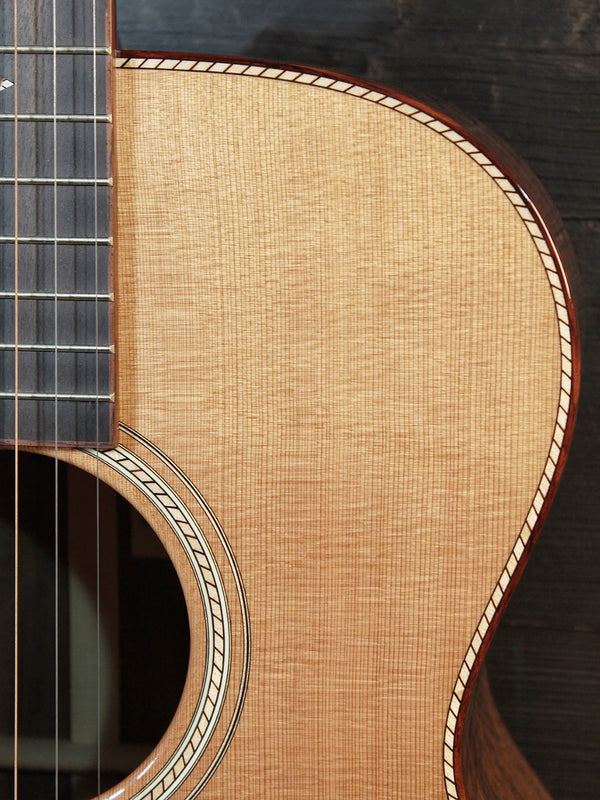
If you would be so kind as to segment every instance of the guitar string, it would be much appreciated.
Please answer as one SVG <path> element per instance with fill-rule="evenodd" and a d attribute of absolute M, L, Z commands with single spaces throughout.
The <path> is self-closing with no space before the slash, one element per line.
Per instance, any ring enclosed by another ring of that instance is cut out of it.
<path fill-rule="evenodd" d="M 97 117 L 98 111 L 97 88 L 97 9 L 96 0 L 92 1 L 93 86 L 93 146 L 94 158 L 93 167 L 94 189 L 94 275 L 96 299 L 95 304 L 95 341 L 96 345 L 95 366 L 96 403 L 95 418 L 96 452 L 99 450 L 99 329 L 99 307 L 98 296 L 99 292 L 98 203 L 98 136 Z M 96 459 L 95 478 L 95 492 L 96 505 L 95 509 L 96 535 L 96 766 L 97 796 L 100 797 L 101 771 L 100 710 L 101 697 L 100 682 L 101 675 L 100 658 L 100 496 L 99 459 Z"/>
<path fill-rule="evenodd" d="M 14 310 L 15 355 L 14 362 L 15 399 L 14 406 L 14 578 L 14 641 L 13 664 L 14 671 L 13 686 L 14 697 L 13 702 L 13 800 L 18 800 L 18 773 L 19 751 L 18 743 L 19 725 L 19 432 L 19 329 L 18 325 L 19 313 L 18 291 L 19 287 L 19 182 L 18 111 L 19 107 L 18 40 L 18 0 L 14 0 L 13 12 L 14 74 L 14 201 L 14 285 L 15 289 Z"/>
<path fill-rule="evenodd" d="M 54 240 L 53 246 L 54 300 L 54 386 L 55 393 L 54 408 L 54 788 L 55 798 L 58 798 L 59 780 L 59 501 L 58 438 L 58 271 L 58 213 L 57 180 L 58 175 L 57 124 L 57 13 L 56 0 L 53 0 L 52 11 L 52 72 L 53 94 L 52 124 L 53 132 L 53 218 Z"/>

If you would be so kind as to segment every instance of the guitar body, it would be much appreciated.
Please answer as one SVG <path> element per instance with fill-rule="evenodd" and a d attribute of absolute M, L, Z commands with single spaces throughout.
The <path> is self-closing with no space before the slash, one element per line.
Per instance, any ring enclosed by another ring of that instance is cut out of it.
<path fill-rule="evenodd" d="M 486 145 L 444 116 L 404 98 L 325 74 L 230 62 L 122 54 L 115 71 L 117 416 L 118 447 L 101 455 L 66 450 L 61 456 L 101 474 L 150 520 L 176 565 L 187 601 L 191 632 L 191 659 L 186 688 L 172 725 L 155 752 L 120 788 L 127 799 L 222 798 L 403 798 L 466 797 L 464 722 L 468 697 L 490 637 L 548 508 L 569 442 L 577 396 L 578 343 L 561 234 L 530 177 L 524 192 L 513 156 L 491 157 Z M 494 797 L 517 796 L 505 773 Z"/>
<path fill-rule="evenodd" d="M 23 0 L 23 6 L 0 10 L 3 106 L 0 190 L 3 318 L 0 400 L 0 442 L 41 449 L 98 476 L 140 511 L 161 539 L 177 571 L 188 609 L 191 656 L 183 695 L 169 729 L 148 759 L 102 800 L 288 800 L 399 800 L 545 797 L 543 790 L 510 746 L 477 674 L 494 629 L 545 518 L 563 467 L 574 424 L 579 375 L 578 333 L 570 282 L 571 255 L 564 233 L 544 192 L 513 155 L 478 128 L 387 90 L 314 70 L 160 54 L 112 53 L 110 5 L 61 2 L 57 15 L 44 3 Z M 15 739 L 18 743 L 19 565 L 15 565 Z M 111 172 L 114 180 L 114 237 L 110 235 Z M 19 560 L 17 501 L 13 547 Z M 148 659 L 169 659 L 169 651 L 148 653 Z"/>

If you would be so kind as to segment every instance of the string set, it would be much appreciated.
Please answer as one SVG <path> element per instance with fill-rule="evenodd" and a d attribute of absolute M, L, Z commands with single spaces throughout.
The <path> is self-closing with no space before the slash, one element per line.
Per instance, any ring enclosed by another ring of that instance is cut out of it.
<path fill-rule="evenodd" d="M 53 322 L 54 350 L 54 578 L 54 796 L 58 799 L 60 786 L 60 730 L 59 709 L 60 667 L 59 636 L 60 598 L 60 574 L 59 563 L 60 549 L 59 442 L 61 437 L 59 427 L 59 355 L 64 346 L 59 343 L 59 310 L 60 238 L 58 186 L 65 181 L 59 174 L 59 156 L 58 59 L 65 48 L 59 40 L 57 0 L 52 0 L 52 109 L 53 173 L 51 183 L 53 194 L 53 298 L 54 318 Z M 20 391 L 19 360 L 19 278 L 20 244 L 28 239 L 21 236 L 19 210 L 20 202 L 19 147 L 20 124 L 19 91 L 19 53 L 22 48 L 19 39 L 19 0 L 14 0 L 13 9 L 14 38 L 13 45 L 14 80 L 2 79 L 2 89 L 11 87 L 14 93 L 14 380 L 14 623 L 13 780 L 13 799 L 19 800 L 19 735 L 20 731 L 19 710 L 20 688 L 19 682 L 20 572 L 19 554 L 20 550 L 19 490 L 20 478 L 20 399 L 25 396 Z M 88 0 L 91 6 L 92 23 L 93 115 L 93 198 L 95 322 L 95 441 L 97 450 L 100 442 L 99 419 L 99 310 L 98 303 L 99 281 L 99 258 L 98 245 L 99 225 L 98 202 L 98 143 L 97 0 Z M 96 469 L 96 677 L 97 793 L 100 793 L 100 575 L 99 558 L 100 540 L 99 473 Z M 32 49 L 29 42 L 25 42 L 26 49 Z"/>

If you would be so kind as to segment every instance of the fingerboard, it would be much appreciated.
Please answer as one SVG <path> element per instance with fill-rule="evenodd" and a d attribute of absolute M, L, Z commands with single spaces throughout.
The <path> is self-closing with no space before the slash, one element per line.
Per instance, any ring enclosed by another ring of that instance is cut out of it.
<path fill-rule="evenodd" d="M 109 445 L 112 440 L 113 394 L 113 365 L 111 270 L 111 122 L 108 85 L 110 49 L 109 0 L 18 0 L 16 32 L 13 2 L 0 3 L 0 181 L 0 440 L 7 442 Z"/>

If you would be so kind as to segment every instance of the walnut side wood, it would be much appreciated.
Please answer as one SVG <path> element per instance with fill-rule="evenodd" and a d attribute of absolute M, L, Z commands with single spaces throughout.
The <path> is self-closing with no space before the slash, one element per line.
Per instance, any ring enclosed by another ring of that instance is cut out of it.
<path fill-rule="evenodd" d="M 550 800 L 550 797 L 510 736 L 495 705 L 484 668 L 480 671 L 475 682 L 465 717 L 463 752 L 464 756 L 462 766 L 467 797 L 479 800 L 503 800 L 508 797 L 517 800 Z"/>
<path fill-rule="evenodd" d="M 577 335 L 562 263 L 537 211 L 462 129 L 388 94 L 320 75 L 236 64 L 126 57 L 115 75 L 118 270 L 116 274 L 119 418 L 186 474 L 202 494 L 228 538 L 245 587 L 251 631 L 251 676 L 241 719 L 222 762 L 202 791 L 205 798 L 435 798 L 461 796 L 478 782 L 462 775 L 464 712 L 479 660 L 553 494 L 572 426 L 577 392 Z M 192 675 L 178 713 L 157 752 L 139 771 L 152 777 L 185 732 L 198 680 Z M 191 798 L 205 775 L 206 758 L 174 793 L 164 784 L 139 798 Z M 233 624 L 234 673 L 240 674 L 242 636 Z M 192 590 L 184 586 L 193 624 L 201 615 Z M 163 532 L 170 535 L 153 510 L 142 509 Z M 139 786 L 132 777 L 122 788 L 129 798 Z M 169 480 L 164 460 L 154 458 L 153 467 Z M 121 444 L 138 447 L 126 431 Z"/>

